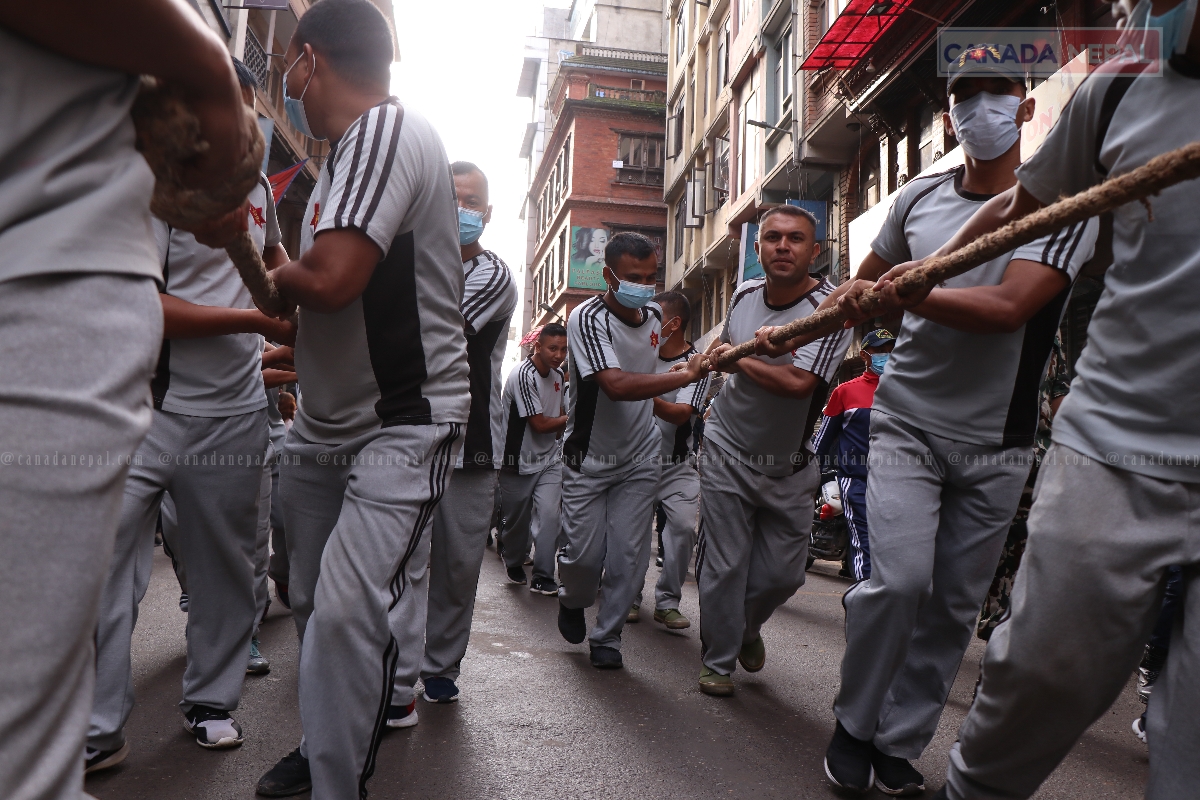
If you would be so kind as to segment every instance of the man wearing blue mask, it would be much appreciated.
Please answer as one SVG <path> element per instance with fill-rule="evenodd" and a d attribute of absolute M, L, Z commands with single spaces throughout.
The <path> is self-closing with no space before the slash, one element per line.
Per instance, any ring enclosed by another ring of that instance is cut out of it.
<path fill-rule="evenodd" d="M 925 779 L 910 765 L 931 741 L 987 591 L 1029 471 L 1038 414 L 1038 387 L 1072 282 L 1093 249 L 1097 223 L 1076 224 L 949 280 L 924 297 L 892 298 L 892 310 L 905 309 L 902 330 L 877 391 L 872 412 L 866 498 L 872 568 L 870 579 L 854 585 L 845 596 L 847 647 L 842 660 L 842 683 L 833 708 L 837 724 L 825 758 L 826 775 L 839 787 L 866 792 L 874 784 L 891 795 L 922 791 Z M 965 166 L 913 179 L 900 190 L 854 281 L 839 290 L 841 307 L 856 322 L 864 319 L 855 298 L 894 265 L 929 255 L 990 198 L 1013 185 L 1020 160 L 1019 127 L 1033 116 L 1033 103 L 1018 78 L 998 73 L 988 44 L 958 61 L 948 82 L 950 109 L 946 119 L 963 147 Z"/>
<path fill-rule="evenodd" d="M 813 446 L 816 456 L 821 459 L 829 458 L 836 444 L 835 466 L 848 534 L 848 560 L 851 576 L 856 582 L 870 578 L 871 569 L 866 508 L 866 481 L 868 470 L 870 416 L 876 390 L 895 343 L 893 335 L 884 328 L 868 332 L 861 341 L 859 354 L 864 364 L 864 374 L 838 385 L 831 393 L 824 409 L 821 425 L 814 437 Z"/>
<path fill-rule="evenodd" d="M 651 518 L 660 476 L 661 434 L 654 421 L 653 398 L 699 381 L 708 372 L 706 356 L 694 354 L 682 368 L 656 375 L 661 336 L 662 309 L 653 301 L 658 264 L 655 246 L 641 234 L 625 232 L 614 235 L 606 245 L 603 275 L 609 291 L 580 304 L 570 315 L 567 327 L 572 380 L 568 385 L 568 417 L 563 450 L 562 501 L 562 531 L 566 543 L 559 553 L 559 631 L 569 643 L 579 644 L 588 636 L 584 609 L 591 606 L 602 588 L 602 600 L 590 638 L 591 664 L 600 669 L 622 668 L 621 631 L 646 572 Z"/>

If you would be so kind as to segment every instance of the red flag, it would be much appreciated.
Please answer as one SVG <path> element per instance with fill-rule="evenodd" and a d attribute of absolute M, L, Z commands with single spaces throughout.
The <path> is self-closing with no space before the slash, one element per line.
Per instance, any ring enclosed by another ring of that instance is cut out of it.
<path fill-rule="evenodd" d="M 272 190 L 274 202 L 278 204 L 297 174 L 305 165 L 308 160 L 307 158 L 289 168 L 268 177 Z"/>

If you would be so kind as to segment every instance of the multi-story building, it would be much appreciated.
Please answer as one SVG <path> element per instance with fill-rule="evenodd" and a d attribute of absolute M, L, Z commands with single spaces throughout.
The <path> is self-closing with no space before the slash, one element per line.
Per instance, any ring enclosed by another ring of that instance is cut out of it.
<path fill-rule="evenodd" d="M 525 266 L 525 294 L 519 329 L 521 334 L 548 321 L 565 320 L 576 305 L 604 288 L 601 272 L 603 248 L 609 236 L 619 231 L 636 231 L 651 237 L 660 249 L 660 272 L 666 247 L 666 210 L 662 199 L 667 58 L 662 54 L 662 6 L 657 0 L 614 2 L 576 0 L 569 9 L 545 9 L 542 35 L 528 40 L 517 95 L 533 99 L 533 113 L 522 144 L 521 157 L 528 159 L 529 184 L 523 215 L 528 230 Z"/>

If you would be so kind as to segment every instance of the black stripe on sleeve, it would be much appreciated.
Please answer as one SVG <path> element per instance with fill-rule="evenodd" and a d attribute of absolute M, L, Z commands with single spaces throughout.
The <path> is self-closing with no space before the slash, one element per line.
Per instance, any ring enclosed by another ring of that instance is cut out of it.
<path fill-rule="evenodd" d="M 360 121 L 358 133 L 355 139 L 355 145 L 346 180 L 334 219 L 335 227 L 342 228 L 347 227 L 349 223 L 344 217 L 345 211 L 350 198 L 354 191 L 355 183 L 358 176 L 360 161 L 367 131 L 370 126 L 370 115 L 374 112 L 367 112 L 367 122 Z"/>
<path fill-rule="evenodd" d="M 379 171 L 379 179 L 371 202 L 358 224 L 363 230 L 367 229 L 381 201 L 387 187 L 388 181 L 398 148 L 398 143 L 404 119 L 404 110 L 402 106 L 395 105 L 395 121 L 391 133 L 387 155 L 382 166 Z"/>
<path fill-rule="evenodd" d="M 386 110 L 382 109 L 374 109 L 372 113 L 375 121 L 370 151 L 363 172 L 363 176 L 358 186 L 358 192 L 348 218 L 348 223 L 352 223 L 357 216 L 372 180 L 375 176 L 375 164 L 378 157 L 384 128 L 388 118 Z M 381 183 L 386 181 L 386 174 L 381 174 L 376 177 Z"/>

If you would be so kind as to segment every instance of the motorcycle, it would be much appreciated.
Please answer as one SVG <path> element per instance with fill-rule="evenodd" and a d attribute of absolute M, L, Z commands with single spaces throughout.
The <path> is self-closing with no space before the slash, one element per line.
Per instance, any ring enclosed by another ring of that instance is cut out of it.
<path fill-rule="evenodd" d="M 842 568 L 839 574 L 843 576 L 849 576 L 848 551 L 849 535 L 844 513 L 840 489 L 836 479 L 836 472 L 831 469 L 823 469 L 821 473 L 822 484 L 815 500 L 814 517 L 810 535 L 809 552 L 806 564 L 806 571 L 811 568 L 816 559 L 841 562 Z"/>

